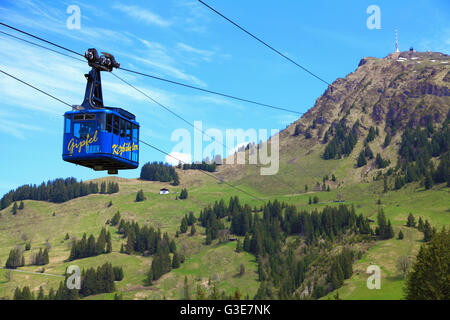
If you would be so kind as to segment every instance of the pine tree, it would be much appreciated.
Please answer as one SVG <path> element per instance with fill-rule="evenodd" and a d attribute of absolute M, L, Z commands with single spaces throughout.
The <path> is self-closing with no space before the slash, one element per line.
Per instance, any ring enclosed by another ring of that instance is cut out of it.
<path fill-rule="evenodd" d="M 154 277 L 153 272 L 153 264 L 152 262 L 152 267 L 150 268 L 149 269 L 146 275 L 146 277 L 144 281 L 144 284 L 147 286 L 151 286 L 153 282 Z"/>
<path fill-rule="evenodd" d="M 366 165 L 367 163 L 366 159 L 365 152 L 366 151 L 362 150 L 359 155 L 357 159 L 357 167 L 361 167 Z"/>
<path fill-rule="evenodd" d="M 409 227 L 415 228 L 416 226 L 416 224 L 415 219 L 412 213 L 409 213 L 407 220 L 406 226 Z"/>
<path fill-rule="evenodd" d="M 146 198 L 144 194 L 142 189 L 140 190 L 139 190 L 136 196 L 136 200 L 134 201 L 139 202 L 146 200 Z"/>
<path fill-rule="evenodd" d="M 106 253 L 110 253 L 112 252 L 112 248 L 111 235 L 109 231 L 108 232 L 106 235 Z"/>
<path fill-rule="evenodd" d="M 181 222 L 180 231 L 182 233 L 186 233 L 188 228 L 188 223 L 186 217 L 183 217 Z"/>
<path fill-rule="evenodd" d="M 15 215 L 17 214 L 18 208 L 17 204 L 15 201 L 12 208 L 12 214 Z"/>
<path fill-rule="evenodd" d="M 186 275 L 184 279 L 184 283 L 183 292 L 184 292 L 183 296 L 184 300 L 190 300 L 189 286 L 187 277 Z"/>
<path fill-rule="evenodd" d="M 45 300 L 45 296 L 42 286 L 40 286 L 39 291 L 37 298 L 37 300 Z"/>
<path fill-rule="evenodd" d="M 293 136 L 298 136 L 301 132 L 301 128 L 299 124 L 298 123 L 295 127 L 294 133 Z"/>
<path fill-rule="evenodd" d="M 419 217 L 418 225 L 418 229 L 419 231 L 424 232 L 424 226 L 423 221 L 421 217 Z"/>
<path fill-rule="evenodd" d="M 183 188 L 180 193 L 179 199 L 183 199 L 183 200 L 188 198 L 188 192 L 186 188 Z"/>
<path fill-rule="evenodd" d="M 433 184 L 433 180 L 431 174 L 429 170 L 428 169 L 425 175 L 425 179 L 424 183 L 425 187 L 426 190 L 431 189 Z"/>
<path fill-rule="evenodd" d="M 195 235 L 196 231 L 196 230 L 194 223 L 191 227 L 190 235 L 193 236 Z"/>
<path fill-rule="evenodd" d="M 21 201 L 19 207 L 18 208 L 19 210 L 23 210 L 24 208 L 24 203 L 25 202 Z"/>
<path fill-rule="evenodd" d="M 400 230 L 398 234 L 398 239 L 401 240 L 404 238 L 403 232 Z"/>
<path fill-rule="evenodd" d="M 174 186 L 178 186 L 180 184 L 178 174 L 175 174 L 174 176 L 172 185 Z"/>
<path fill-rule="evenodd" d="M 46 247 L 43 252 L 42 261 L 42 265 L 47 265 L 49 262 L 49 257 L 48 250 Z"/>
<path fill-rule="evenodd" d="M 426 219 L 423 229 L 424 236 L 423 241 L 425 242 L 427 242 L 431 241 L 433 233 L 432 227 L 431 227 L 430 223 Z"/>
<path fill-rule="evenodd" d="M 237 240 L 236 251 L 237 253 L 242 252 L 242 248 L 240 239 Z"/>
<path fill-rule="evenodd" d="M 208 231 L 206 233 L 206 238 L 205 243 L 206 245 L 210 245 L 212 242 L 212 238 L 211 233 L 212 232 Z"/>
<path fill-rule="evenodd" d="M 172 268 L 175 269 L 180 267 L 180 258 L 177 252 L 176 251 L 173 255 L 172 264 Z"/>
<path fill-rule="evenodd" d="M 450 300 L 450 281 L 448 281 L 448 276 L 450 268 L 450 232 L 443 227 L 442 231 L 435 234 L 430 243 L 422 245 L 417 256 L 416 261 L 413 266 L 411 271 L 407 277 L 405 291 L 405 298 L 409 300 Z"/>
<path fill-rule="evenodd" d="M 247 252 L 250 252 L 250 238 L 249 233 L 246 233 L 243 244 L 243 250 Z"/>

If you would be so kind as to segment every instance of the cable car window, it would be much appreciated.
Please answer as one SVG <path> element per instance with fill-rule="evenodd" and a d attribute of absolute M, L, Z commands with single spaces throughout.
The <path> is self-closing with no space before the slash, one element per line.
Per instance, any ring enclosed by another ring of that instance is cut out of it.
<path fill-rule="evenodd" d="M 128 122 L 126 122 L 126 138 L 131 141 L 132 139 L 132 124 Z"/>
<path fill-rule="evenodd" d="M 112 132 L 112 118 L 113 118 L 112 114 L 106 114 L 106 128 L 107 132 Z"/>
<path fill-rule="evenodd" d="M 85 114 L 85 120 L 95 120 L 95 114 Z"/>
<path fill-rule="evenodd" d="M 139 137 L 138 136 L 138 126 L 134 124 L 133 125 L 133 139 L 136 144 L 137 142 Z"/>
<path fill-rule="evenodd" d="M 89 137 L 93 137 L 96 129 L 95 122 L 91 121 L 87 121 L 89 122 L 80 122 L 74 123 L 74 136 L 79 139 L 86 139 L 89 134 Z"/>
<path fill-rule="evenodd" d="M 105 121 L 106 115 L 103 113 L 97 115 L 97 126 L 98 130 L 103 131 L 105 131 L 105 127 L 106 125 Z"/>
<path fill-rule="evenodd" d="M 84 120 L 84 114 L 75 114 L 73 118 L 75 122 L 76 121 Z"/>
<path fill-rule="evenodd" d="M 114 116 L 113 119 L 113 134 L 118 135 L 119 133 L 119 118 L 116 116 Z"/>
<path fill-rule="evenodd" d="M 126 130 L 126 121 L 124 119 L 120 119 L 120 136 L 123 138 L 125 138 Z"/>
<path fill-rule="evenodd" d="M 65 119 L 65 133 L 71 133 L 71 118 L 70 116 L 66 116 Z"/>

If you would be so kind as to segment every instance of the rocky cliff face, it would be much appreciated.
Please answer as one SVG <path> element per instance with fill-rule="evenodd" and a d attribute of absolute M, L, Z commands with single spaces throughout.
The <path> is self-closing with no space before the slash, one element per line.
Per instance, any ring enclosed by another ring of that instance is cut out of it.
<path fill-rule="evenodd" d="M 426 125 L 432 119 L 433 125 L 437 128 L 441 127 L 450 111 L 450 57 L 445 54 L 433 52 L 409 52 L 393 53 L 382 59 L 369 57 L 361 59 L 356 70 L 345 77 L 336 79 L 316 101 L 315 105 L 299 119 L 280 132 L 280 172 L 274 177 L 260 175 L 258 169 L 251 166 L 222 166 L 219 174 L 227 178 L 268 192 L 291 193 L 304 189 L 305 183 L 318 189 L 324 176 L 334 174 L 337 178 L 337 182 L 331 182 L 331 188 L 366 182 L 370 183 L 383 172 L 396 166 L 402 134 L 407 126 Z M 339 159 L 325 160 L 323 156 L 326 148 L 338 131 L 347 135 L 352 132 L 357 141 L 351 140 L 351 152 L 347 152 Z M 379 153 L 384 159 L 389 160 L 389 167 L 379 170 L 375 164 L 375 159 L 371 158 L 364 166 L 356 166 L 358 156 L 365 147 L 364 143 L 371 127 L 378 133 L 370 143 L 370 148 L 374 156 Z M 388 135 L 389 145 L 384 143 Z"/>
<path fill-rule="evenodd" d="M 301 128 L 300 133 L 309 130 L 314 138 L 321 140 L 328 127 L 335 125 L 342 119 L 350 123 L 359 120 L 363 128 L 376 126 L 392 134 L 392 127 L 402 130 L 407 125 L 424 124 L 426 116 L 431 115 L 438 126 L 445 119 L 450 108 L 450 59 L 449 55 L 433 52 L 409 52 L 393 53 L 382 59 L 370 58 L 365 58 L 360 61 L 357 69 L 345 77 L 337 79 L 317 100 L 314 106 L 301 118 L 290 126 L 282 134 L 283 138 L 293 134 L 296 124 Z"/>

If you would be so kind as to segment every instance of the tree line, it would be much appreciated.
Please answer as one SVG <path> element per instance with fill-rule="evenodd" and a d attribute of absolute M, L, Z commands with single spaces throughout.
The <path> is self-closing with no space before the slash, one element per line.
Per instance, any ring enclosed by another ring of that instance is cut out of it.
<path fill-rule="evenodd" d="M 142 166 L 141 170 L 140 179 L 149 181 L 153 181 L 168 182 L 172 181 L 174 185 L 179 185 L 179 178 L 175 168 L 167 163 L 159 162 L 151 162 L 153 163 L 148 162 Z"/>
<path fill-rule="evenodd" d="M 139 253 L 145 256 L 152 255 L 153 257 L 151 266 L 147 273 L 145 281 L 145 285 L 151 285 L 153 281 L 157 280 L 164 274 L 174 268 L 178 268 L 184 261 L 184 256 L 178 253 L 174 239 L 170 239 L 167 232 L 163 234 L 161 233 L 160 229 L 156 230 L 153 227 L 146 225 L 142 227 L 137 222 L 133 221 L 130 222 L 120 218 L 120 214 L 116 213 L 112 220 L 115 222 L 119 219 L 121 221 L 117 224 L 118 228 L 118 233 L 122 235 L 126 240 L 126 244 L 121 246 L 120 252 L 123 253 L 130 254 Z"/>
<path fill-rule="evenodd" d="M 200 162 L 202 163 L 195 163 L 193 162 L 189 164 L 189 163 L 180 164 L 179 163 L 178 168 L 185 170 L 201 170 L 211 172 L 215 172 L 216 170 L 217 165 L 216 162 L 208 163 L 207 163 L 204 161 Z"/>
<path fill-rule="evenodd" d="M 76 259 L 80 259 L 88 257 L 96 256 L 101 254 L 113 252 L 112 251 L 111 235 L 109 231 L 107 233 L 105 228 L 102 229 L 97 239 L 91 234 L 88 239 L 86 233 L 84 233 L 81 240 L 73 240 L 70 253 L 68 260 L 71 261 Z"/>
<path fill-rule="evenodd" d="M 297 291 L 307 277 L 311 265 L 315 265 L 325 255 L 320 249 L 324 243 L 332 243 L 338 241 L 346 236 L 358 236 L 360 240 L 371 240 L 375 233 L 370 226 L 370 222 L 361 214 L 357 215 L 353 206 L 340 205 L 336 207 L 327 207 L 320 211 L 316 209 L 310 212 L 303 210 L 299 211 L 295 206 L 276 200 L 267 202 L 260 208 L 252 208 L 247 204 L 241 204 L 238 197 L 231 197 L 227 205 L 223 199 L 201 210 L 199 220 L 200 224 L 206 228 L 206 244 L 219 237 L 222 231 L 226 231 L 225 220 L 231 221 L 229 229 L 231 234 L 244 237 L 243 243 L 238 239 L 236 248 L 237 252 L 245 251 L 253 254 L 258 264 L 258 278 L 260 282 L 260 287 L 255 298 L 260 299 L 274 298 L 289 299 L 294 296 L 301 297 Z M 321 297 L 342 284 L 344 280 L 351 276 L 351 266 L 357 257 L 351 250 L 344 250 L 325 266 L 331 266 L 323 272 L 329 276 L 317 285 L 319 291 L 315 292 L 315 297 Z M 297 252 L 299 243 L 293 246 L 286 242 L 288 236 L 297 236 L 304 245 L 301 256 Z M 181 228 L 187 230 L 188 218 L 184 216 Z M 385 227 L 382 222 L 383 233 Z M 390 225 L 387 221 L 386 226 Z"/>
<path fill-rule="evenodd" d="M 347 127 L 345 119 L 342 119 L 336 127 L 331 126 L 325 134 L 324 143 L 328 143 L 326 147 L 324 151 L 323 157 L 325 160 L 330 159 L 338 159 L 342 157 L 348 156 L 352 151 L 357 142 L 358 135 L 357 134 L 357 130 L 359 126 L 359 121 L 356 121 L 351 129 Z M 328 141 L 330 135 L 334 136 L 329 142 Z"/>
<path fill-rule="evenodd" d="M 24 200 L 30 200 L 47 201 L 57 203 L 61 203 L 76 198 L 99 192 L 99 187 L 97 183 L 89 182 L 90 183 L 79 182 L 74 178 L 68 178 L 64 179 L 60 178 L 59 179 L 51 180 L 46 183 L 44 182 L 38 186 L 34 185 L 24 185 L 10 191 L 1 198 L 0 203 L 0 209 L 4 209 L 14 202 Z M 107 186 L 104 181 L 105 187 L 100 187 L 100 191 L 105 190 L 101 193 L 114 193 L 119 191 L 119 187 L 117 183 L 110 182 Z"/>
<path fill-rule="evenodd" d="M 68 289 L 66 284 L 67 280 L 67 275 L 65 280 L 60 282 L 59 288 L 55 291 L 52 287 L 46 295 L 43 289 L 41 286 L 36 297 L 31 291 L 29 287 L 25 285 L 21 290 L 18 286 L 15 290 L 13 298 L 15 300 L 77 300 L 86 296 L 104 293 L 110 293 L 115 291 L 115 285 L 114 281 L 121 281 L 123 278 L 123 271 L 122 267 L 113 267 L 109 262 L 97 267 L 96 269 L 92 267 L 82 271 L 81 276 L 81 285 L 80 290 L 74 289 Z"/>
<path fill-rule="evenodd" d="M 427 118 L 426 126 L 423 129 L 419 126 L 413 129 L 408 125 L 403 133 L 399 153 L 399 162 L 398 166 L 400 171 L 395 180 L 395 189 L 400 189 L 406 184 L 411 182 L 423 180 L 426 189 L 432 188 L 433 183 L 441 183 L 446 182 L 450 187 L 450 154 L 449 150 L 450 132 L 450 113 L 440 129 L 434 129 L 433 122 L 431 116 Z M 439 164 L 435 168 L 432 159 L 440 159 Z"/>

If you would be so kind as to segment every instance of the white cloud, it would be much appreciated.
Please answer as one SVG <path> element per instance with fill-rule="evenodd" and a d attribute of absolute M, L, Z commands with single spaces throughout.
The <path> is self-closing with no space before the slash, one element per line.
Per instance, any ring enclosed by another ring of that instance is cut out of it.
<path fill-rule="evenodd" d="M 153 61 L 139 57 L 135 56 L 135 60 L 156 68 L 179 79 L 188 81 L 200 86 L 206 87 L 206 83 L 202 81 L 196 77 L 188 74 L 186 73 L 182 70 L 170 65 Z"/>
<path fill-rule="evenodd" d="M 191 154 L 182 153 L 176 152 L 171 152 L 170 155 L 166 155 L 165 161 L 170 164 L 174 166 L 178 165 L 181 159 L 182 163 L 190 163 L 192 162 L 191 158 L 192 160 Z"/>
<path fill-rule="evenodd" d="M 136 6 L 116 5 L 112 7 L 125 13 L 132 18 L 146 23 L 156 25 L 162 27 L 169 27 L 171 24 L 171 22 L 167 20 L 162 18 L 156 14 L 148 10 Z"/>
<path fill-rule="evenodd" d="M 186 52 L 193 53 L 199 55 L 206 61 L 210 61 L 212 56 L 216 53 L 214 51 L 198 49 L 181 42 L 178 42 L 176 46 L 178 49 Z"/>
<path fill-rule="evenodd" d="M 26 131 L 43 131 L 43 128 L 34 125 L 30 125 L 22 122 L 22 120 L 8 120 L 2 117 L 1 119 L 0 117 L 0 131 L 13 136 L 24 141 L 26 137 L 25 132 Z"/>

